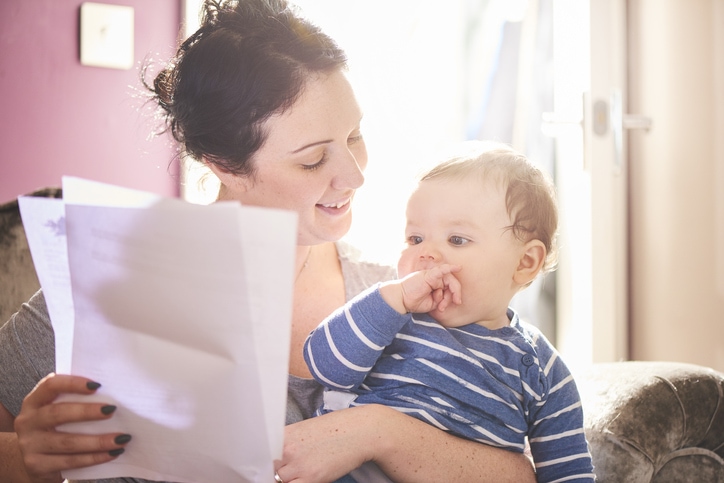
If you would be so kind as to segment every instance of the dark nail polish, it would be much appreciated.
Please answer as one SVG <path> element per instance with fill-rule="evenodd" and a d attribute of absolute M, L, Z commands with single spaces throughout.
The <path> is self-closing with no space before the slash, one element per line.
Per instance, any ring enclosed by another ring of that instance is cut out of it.
<path fill-rule="evenodd" d="M 108 454 L 113 457 L 121 455 L 126 450 L 123 448 L 119 448 L 108 451 Z"/>
<path fill-rule="evenodd" d="M 101 384 L 97 382 L 90 381 L 86 383 L 86 387 L 90 390 L 95 390 L 101 387 Z"/>
<path fill-rule="evenodd" d="M 106 415 L 108 415 L 112 413 L 116 410 L 117 407 L 114 405 L 106 405 L 101 408 L 101 412 Z"/>
<path fill-rule="evenodd" d="M 121 444 L 125 444 L 129 442 L 132 438 L 133 437 L 129 434 L 121 434 L 123 435 L 116 436 L 114 440 L 115 443 L 120 445 Z"/>

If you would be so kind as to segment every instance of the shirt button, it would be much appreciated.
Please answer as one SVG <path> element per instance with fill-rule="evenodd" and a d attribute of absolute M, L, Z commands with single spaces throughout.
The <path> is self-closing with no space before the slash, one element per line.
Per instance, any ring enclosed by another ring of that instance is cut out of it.
<path fill-rule="evenodd" d="M 529 354 L 524 354 L 526 355 L 523 355 L 521 360 L 522 362 L 525 366 L 529 366 L 533 365 L 534 361 L 534 357 Z"/>

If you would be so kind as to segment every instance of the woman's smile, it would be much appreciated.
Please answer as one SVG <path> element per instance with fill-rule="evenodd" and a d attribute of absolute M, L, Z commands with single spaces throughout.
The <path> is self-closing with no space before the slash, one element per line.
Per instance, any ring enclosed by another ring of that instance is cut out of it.
<path fill-rule="evenodd" d="M 321 203 L 316 205 L 318 209 L 328 214 L 338 216 L 347 213 L 351 208 L 351 203 L 352 197 L 348 197 L 337 202 L 327 203 Z"/>

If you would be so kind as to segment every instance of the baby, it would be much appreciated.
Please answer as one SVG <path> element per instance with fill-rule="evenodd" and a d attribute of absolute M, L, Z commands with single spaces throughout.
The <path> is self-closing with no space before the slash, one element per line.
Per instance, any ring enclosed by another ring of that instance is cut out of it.
<path fill-rule="evenodd" d="M 556 256 L 557 209 L 554 186 L 549 178 L 522 155 L 504 145 L 476 142 L 468 154 L 444 161 L 423 175 L 407 204 L 406 244 L 398 263 L 399 279 L 375 285 L 335 312 L 308 336 L 303 353 L 314 378 L 326 387 L 321 413 L 363 404 L 385 404 L 458 436 L 523 453 L 528 442 L 539 481 L 594 481 L 592 462 L 583 428 L 583 414 L 579 394 L 570 372 L 551 343 L 536 328 L 524 323 L 508 305 L 515 294 L 529 285 L 538 275 L 554 268 Z"/>

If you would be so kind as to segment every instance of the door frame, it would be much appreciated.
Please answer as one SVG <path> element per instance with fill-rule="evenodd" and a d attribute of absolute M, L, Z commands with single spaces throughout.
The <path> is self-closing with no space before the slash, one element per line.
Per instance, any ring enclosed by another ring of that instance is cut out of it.
<path fill-rule="evenodd" d="M 627 153 L 624 117 L 626 102 L 626 0 L 554 0 L 554 54 L 555 74 L 553 132 L 556 138 L 556 173 L 561 214 L 560 231 L 561 256 L 557 276 L 557 345 L 571 367 L 581 367 L 596 362 L 609 362 L 628 359 L 628 278 Z"/>

